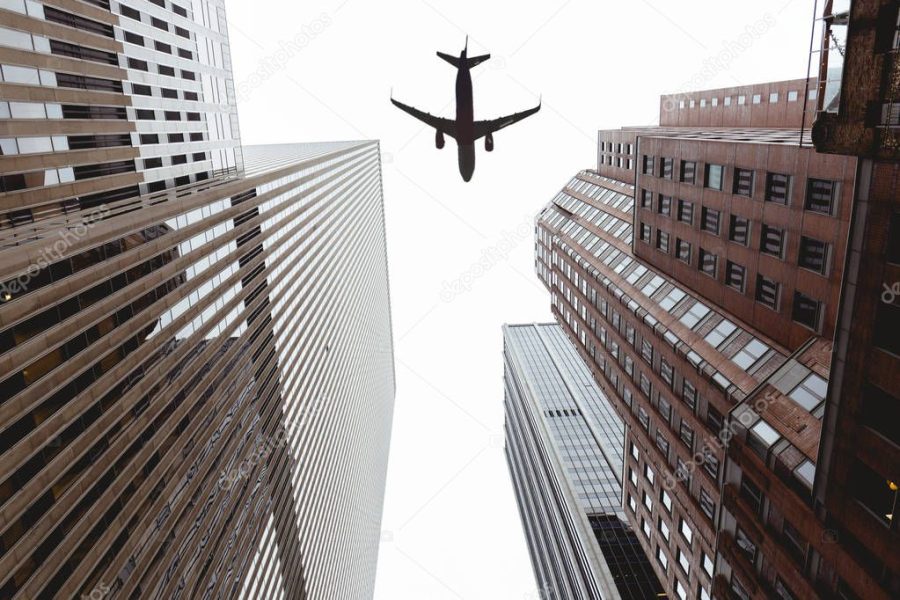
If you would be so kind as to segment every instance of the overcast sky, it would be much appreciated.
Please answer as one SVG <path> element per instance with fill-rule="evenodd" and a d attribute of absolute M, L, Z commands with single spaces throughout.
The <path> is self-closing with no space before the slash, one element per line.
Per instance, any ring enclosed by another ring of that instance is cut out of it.
<path fill-rule="evenodd" d="M 242 137 L 245 144 L 364 139 L 381 140 L 397 378 L 397 392 L 376 593 L 378 600 L 513 599 L 538 598 L 503 452 L 502 323 L 550 321 L 549 297 L 533 274 L 533 216 L 580 169 L 595 166 L 596 129 L 656 124 L 659 94 L 806 76 L 813 0 L 758 0 L 754 2 L 631 0 L 553 0 L 537 3 L 503 1 L 231 0 L 227 4 Z M 468 32 L 470 54 L 490 52 L 494 58 L 473 70 L 476 118 L 492 118 L 533 106 L 542 92 L 542 112 L 495 135 L 495 152 L 487 155 L 479 145 L 474 178 L 465 184 L 458 175 L 454 141 L 438 151 L 433 132 L 389 104 L 389 94 L 424 110 L 452 118 L 455 70 L 434 55 L 436 50 L 458 55 Z"/>

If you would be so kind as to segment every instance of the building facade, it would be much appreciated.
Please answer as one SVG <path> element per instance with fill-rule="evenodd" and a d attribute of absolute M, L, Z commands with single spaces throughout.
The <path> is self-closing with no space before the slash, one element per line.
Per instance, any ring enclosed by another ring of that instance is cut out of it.
<path fill-rule="evenodd" d="M 352 142 L 241 148 L 222 1 L 9 2 L 0 6 L 0 174 L 0 425 L 3 442 L 0 452 L 0 596 L 7 598 L 64 597 L 148 597 L 346 598 L 372 595 L 393 401 L 394 379 L 378 142 Z"/>
<path fill-rule="evenodd" d="M 541 598 L 548 600 L 597 598 L 637 600 L 656 597 L 663 591 L 622 509 L 622 495 L 624 427 L 621 420 L 594 381 L 558 325 L 552 324 L 504 325 L 504 358 L 506 453 Z"/>
<path fill-rule="evenodd" d="M 848 264 L 848 239 L 857 191 L 857 157 L 818 155 L 809 140 L 816 105 L 827 104 L 815 81 L 798 80 L 662 97 L 660 126 L 599 132 L 597 170 L 579 172 L 537 218 L 536 271 L 551 293 L 553 313 L 626 423 L 626 467 L 638 476 L 625 483 L 625 511 L 671 598 L 799 598 L 843 592 L 846 597 L 887 597 L 888 588 L 867 574 L 865 555 L 850 544 L 835 543 L 834 530 L 814 499 L 821 442 L 827 444 L 826 393 L 831 375 L 832 343 L 840 327 L 842 280 Z"/>

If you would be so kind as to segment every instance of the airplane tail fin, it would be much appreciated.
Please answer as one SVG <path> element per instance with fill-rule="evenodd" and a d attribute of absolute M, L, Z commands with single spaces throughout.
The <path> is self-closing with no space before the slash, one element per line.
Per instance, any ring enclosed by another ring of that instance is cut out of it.
<path fill-rule="evenodd" d="M 472 68 L 490 59 L 490 54 L 487 54 L 479 56 L 465 58 L 465 67 Z M 455 67 L 460 69 L 461 65 L 460 58 L 441 52 L 437 52 L 437 56 L 438 56 Z"/>

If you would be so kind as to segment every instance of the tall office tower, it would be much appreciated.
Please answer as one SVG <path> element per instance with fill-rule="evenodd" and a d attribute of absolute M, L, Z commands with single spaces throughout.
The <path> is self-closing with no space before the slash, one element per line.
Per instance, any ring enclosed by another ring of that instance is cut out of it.
<path fill-rule="evenodd" d="M 663 591 L 622 509 L 623 445 L 624 426 L 561 330 L 556 324 L 504 325 L 504 367 L 507 458 L 541 596 L 546 600 L 617 598 L 639 600 L 656 597 Z"/>
<path fill-rule="evenodd" d="M 674 597 L 799 598 L 840 586 L 840 579 L 858 580 L 864 572 L 863 555 L 850 545 L 835 544 L 829 522 L 820 518 L 814 495 L 821 432 L 827 431 L 826 391 L 831 373 L 831 341 L 836 335 L 856 177 L 856 157 L 818 155 L 808 140 L 817 105 L 833 102 L 833 90 L 819 90 L 815 81 L 796 80 L 661 97 L 660 126 L 599 132 L 597 170 L 579 172 L 537 218 L 536 270 L 551 292 L 553 312 L 627 425 L 626 466 L 642 476 L 625 484 L 626 513 L 636 529 L 646 532 L 640 539 L 668 593 Z"/>
<path fill-rule="evenodd" d="M 221 1 L 31 2 L 9 0 L 0 9 L 0 388 L 0 598 L 76 597 L 145 598 L 339 598 L 372 596 L 394 388 L 379 155 L 376 141 L 240 148 L 224 14 Z"/>

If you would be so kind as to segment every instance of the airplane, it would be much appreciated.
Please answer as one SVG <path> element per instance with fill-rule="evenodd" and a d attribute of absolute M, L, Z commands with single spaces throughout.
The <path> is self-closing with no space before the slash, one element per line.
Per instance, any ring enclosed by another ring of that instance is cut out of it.
<path fill-rule="evenodd" d="M 475 151 L 474 142 L 481 137 L 485 137 L 485 151 L 490 152 L 494 149 L 493 133 L 539 111 L 541 107 L 540 99 L 536 107 L 501 118 L 490 120 L 474 121 L 472 85 L 470 69 L 490 59 L 490 54 L 471 57 L 467 56 L 468 35 L 465 46 L 458 58 L 438 51 L 438 56 L 458 69 L 456 81 L 456 121 L 435 116 L 395 100 L 391 93 L 391 102 L 402 110 L 435 129 L 435 144 L 437 149 L 441 149 L 445 146 L 444 134 L 453 138 L 457 141 L 459 171 L 464 181 L 470 181 L 475 168 Z"/>

